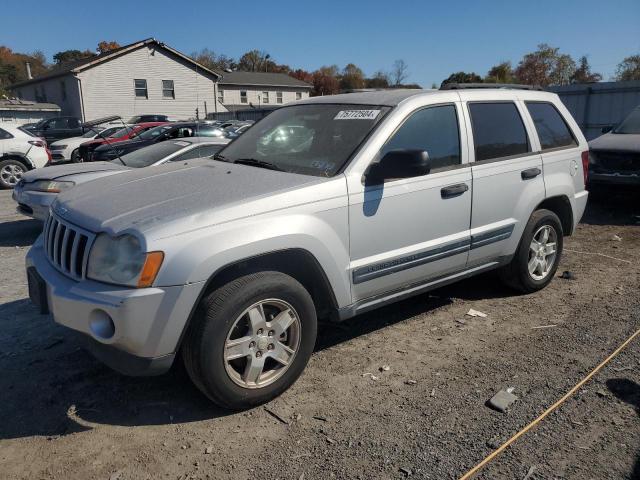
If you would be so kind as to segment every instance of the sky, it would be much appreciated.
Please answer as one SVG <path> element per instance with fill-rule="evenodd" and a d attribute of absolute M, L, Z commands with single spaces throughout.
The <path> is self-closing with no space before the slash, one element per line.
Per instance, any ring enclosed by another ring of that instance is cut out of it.
<path fill-rule="evenodd" d="M 538 44 L 547 43 L 575 57 L 587 55 L 594 71 L 602 73 L 606 81 L 614 75 L 617 64 L 626 56 L 640 53 L 640 0 L 485 1 L 481 0 L 431 1 L 326 0 L 322 2 L 287 1 L 273 0 L 259 2 L 247 1 L 176 0 L 132 1 L 113 0 L 106 2 L 31 0 L 27 11 L 21 2 L 6 2 L 1 9 L 0 43 L 18 52 L 43 51 L 50 61 L 55 52 L 70 49 L 95 49 L 100 40 L 114 40 L 122 45 L 146 38 L 153 37 L 186 54 L 205 48 L 237 58 L 250 49 L 265 50 L 276 62 L 311 71 L 323 65 L 355 63 L 369 76 L 378 70 L 389 71 L 396 59 L 403 59 L 409 66 L 409 81 L 427 88 L 457 71 L 473 71 L 484 76 L 490 67 L 504 60 L 510 60 L 515 67 L 524 54 L 535 50 Z"/>

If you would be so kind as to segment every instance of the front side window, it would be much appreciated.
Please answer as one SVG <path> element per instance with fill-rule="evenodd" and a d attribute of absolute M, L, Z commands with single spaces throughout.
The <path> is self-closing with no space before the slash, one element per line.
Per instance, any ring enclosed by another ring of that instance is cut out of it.
<path fill-rule="evenodd" d="M 221 149 L 223 145 L 199 145 L 186 152 L 179 155 L 172 160 L 173 162 L 188 160 L 192 159 L 205 157 L 209 157 L 216 153 Z"/>
<path fill-rule="evenodd" d="M 248 103 L 247 91 L 240 91 L 240 97 L 241 103 Z"/>
<path fill-rule="evenodd" d="M 375 127 L 389 110 L 389 107 L 342 104 L 314 104 L 285 107 L 274 111 L 255 124 L 221 151 L 221 159 L 225 161 L 250 163 L 288 172 L 327 177 L 335 175 L 348 160 L 365 138 Z"/>
<path fill-rule="evenodd" d="M 542 150 L 570 146 L 576 146 L 577 144 L 568 126 L 555 107 L 551 103 L 535 102 L 526 102 L 527 108 L 533 120 L 540 142 Z"/>
<path fill-rule="evenodd" d="M 135 97 L 137 98 L 141 98 L 148 99 L 147 82 L 145 79 L 135 79 L 134 81 Z"/>
<path fill-rule="evenodd" d="M 459 125 L 455 105 L 441 105 L 422 109 L 410 115 L 409 117 L 391 137 L 382 149 L 381 156 L 392 150 L 424 150 L 428 152 L 432 167 L 431 171 L 438 171 L 461 163 Z"/>
<path fill-rule="evenodd" d="M 283 102 L 283 92 L 276 92 L 276 100 L 278 104 L 282 104 Z"/>
<path fill-rule="evenodd" d="M 173 80 L 162 80 L 162 90 L 163 98 L 168 99 L 175 99 L 174 82 Z"/>
<path fill-rule="evenodd" d="M 269 102 L 269 92 L 267 91 L 263 92 L 262 93 L 262 102 L 266 104 L 270 103 Z"/>
<path fill-rule="evenodd" d="M 515 104 L 510 102 L 494 103 L 469 103 L 468 107 L 470 112 L 475 150 L 475 162 L 513 156 L 529 152 L 530 148 L 524 124 Z"/>

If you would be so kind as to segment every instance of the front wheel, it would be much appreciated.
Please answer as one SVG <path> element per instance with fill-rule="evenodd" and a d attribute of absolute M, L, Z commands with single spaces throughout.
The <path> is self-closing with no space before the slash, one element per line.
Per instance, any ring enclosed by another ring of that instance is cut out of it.
<path fill-rule="evenodd" d="M 71 154 L 71 162 L 74 163 L 78 163 L 83 162 L 83 160 L 81 156 L 78 148 L 77 148 L 73 150 Z"/>
<path fill-rule="evenodd" d="M 7 189 L 11 189 L 15 187 L 22 178 L 27 169 L 24 164 L 16 160 L 9 159 L 7 160 L 0 161 L 0 188 Z"/>
<path fill-rule="evenodd" d="M 203 299 L 189 328 L 182 352 L 184 363 L 193 382 L 216 404 L 229 409 L 242 409 L 261 404 L 273 399 L 291 386 L 302 373 L 312 353 L 315 343 L 317 327 L 316 311 L 310 295 L 302 285 L 291 277 L 279 272 L 261 272 L 241 277 L 213 291 Z"/>
<path fill-rule="evenodd" d="M 511 262 L 500 271 L 502 278 L 506 284 L 524 293 L 532 293 L 545 287 L 553 279 L 560 260 L 563 246 L 563 232 L 561 223 L 557 215 L 550 210 L 542 209 L 534 212 L 526 226 L 516 253 Z"/>

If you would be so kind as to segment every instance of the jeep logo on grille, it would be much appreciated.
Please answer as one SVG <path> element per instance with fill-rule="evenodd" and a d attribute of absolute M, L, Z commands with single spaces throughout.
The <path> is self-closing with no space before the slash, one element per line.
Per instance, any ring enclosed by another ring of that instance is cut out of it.
<path fill-rule="evenodd" d="M 58 206 L 55 211 L 59 216 L 63 217 L 68 213 L 68 209 L 64 207 L 60 206 Z"/>

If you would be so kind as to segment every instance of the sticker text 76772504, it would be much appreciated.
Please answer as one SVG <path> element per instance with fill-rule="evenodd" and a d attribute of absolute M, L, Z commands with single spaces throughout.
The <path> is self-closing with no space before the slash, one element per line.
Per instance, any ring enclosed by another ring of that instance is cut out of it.
<path fill-rule="evenodd" d="M 334 118 L 334 120 L 373 120 L 377 117 L 381 110 L 345 110 L 343 111 L 339 111 Z"/>

